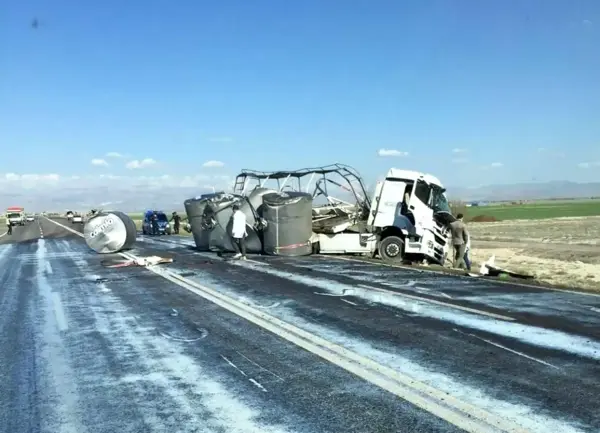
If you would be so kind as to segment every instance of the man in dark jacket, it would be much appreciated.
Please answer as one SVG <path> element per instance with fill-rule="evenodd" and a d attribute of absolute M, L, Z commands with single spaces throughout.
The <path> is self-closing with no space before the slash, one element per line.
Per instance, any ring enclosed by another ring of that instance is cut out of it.
<path fill-rule="evenodd" d="M 179 234 L 179 232 L 181 217 L 176 213 L 178 212 L 173 212 L 172 215 L 171 222 L 172 220 L 174 224 L 173 228 L 174 230 L 174 234 Z"/>
<path fill-rule="evenodd" d="M 159 235 L 159 229 L 158 220 L 158 216 L 156 212 L 154 212 L 151 217 L 152 234 L 155 235 Z"/>
<path fill-rule="evenodd" d="M 469 236 L 465 223 L 463 221 L 463 214 L 459 213 L 457 216 L 457 220 L 451 223 L 450 227 L 452 239 L 452 243 L 454 248 L 454 256 L 453 267 L 456 268 L 467 267 L 464 258 Z"/>

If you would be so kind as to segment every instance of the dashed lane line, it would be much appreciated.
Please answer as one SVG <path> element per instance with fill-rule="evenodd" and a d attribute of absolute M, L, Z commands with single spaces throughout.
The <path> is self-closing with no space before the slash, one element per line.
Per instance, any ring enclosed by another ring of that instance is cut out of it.
<path fill-rule="evenodd" d="M 519 425 L 478 407 L 474 406 L 429 385 L 340 346 L 223 294 L 216 290 L 187 279 L 168 270 L 150 265 L 147 270 L 247 320 L 361 378 L 470 433 L 530 433 L 530 431 Z M 81 237 L 84 235 L 53 220 L 47 219 L 53 223 Z M 121 252 L 121 256 L 131 260 L 136 260 L 141 258 L 128 252 Z"/>

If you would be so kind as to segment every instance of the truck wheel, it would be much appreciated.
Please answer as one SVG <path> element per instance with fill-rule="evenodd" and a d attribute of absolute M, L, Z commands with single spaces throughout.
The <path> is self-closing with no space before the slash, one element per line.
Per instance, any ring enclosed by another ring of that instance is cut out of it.
<path fill-rule="evenodd" d="M 380 243 L 379 248 L 379 254 L 381 258 L 384 262 L 393 263 L 398 263 L 402 261 L 404 256 L 404 241 L 402 238 L 395 236 L 388 236 L 383 239 Z"/>

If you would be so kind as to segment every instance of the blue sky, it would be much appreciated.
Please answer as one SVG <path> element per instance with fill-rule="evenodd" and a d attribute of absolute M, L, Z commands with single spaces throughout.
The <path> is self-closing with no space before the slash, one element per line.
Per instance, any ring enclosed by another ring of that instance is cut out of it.
<path fill-rule="evenodd" d="M 93 176 L 182 176 L 235 174 L 240 168 L 286 169 L 340 162 L 355 166 L 369 181 L 393 166 L 435 173 L 447 185 L 458 186 L 554 179 L 600 182 L 600 1 L 579 1 L 357 0 L 286 1 L 266 0 L 177 0 L 32 1 L 5 0 L 0 18 L 0 147 L 5 158 L 0 159 L 0 173 Z M 396 150 L 408 156 L 378 156 L 379 149 Z M 223 162 L 225 167 L 201 167 L 208 160 Z M 93 159 L 105 160 L 108 166 L 90 164 Z M 111 151 L 124 155 L 119 158 L 105 156 Z M 30 25 L 33 19 L 40 20 L 37 30 Z"/>

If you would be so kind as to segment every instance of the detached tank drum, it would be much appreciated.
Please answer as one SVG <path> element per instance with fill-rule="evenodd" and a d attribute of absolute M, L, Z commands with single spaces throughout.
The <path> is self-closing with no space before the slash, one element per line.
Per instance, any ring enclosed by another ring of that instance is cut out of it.
<path fill-rule="evenodd" d="M 186 212 L 189 224 L 190 224 L 196 248 L 202 251 L 209 251 L 209 241 L 210 231 L 203 228 L 203 215 L 208 202 L 208 198 L 201 196 L 202 197 L 189 199 L 184 202 Z"/>
<path fill-rule="evenodd" d="M 261 213 L 261 208 L 263 204 L 263 195 L 275 193 L 278 191 L 272 189 L 266 188 L 258 187 L 253 190 L 250 193 L 247 200 L 254 210 L 260 215 Z"/>
<path fill-rule="evenodd" d="M 131 248 L 134 244 L 136 240 L 137 230 L 134 221 L 124 213 L 117 211 L 110 212 L 100 212 L 86 222 L 84 229 L 84 237 L 87 244 L 94 251 L 101 254 L 114 253 Z"/>
<path fill-rule="evenodd" d="M 310 240 L 312 233 L 312 194 L 297 192 L 282 192 L 263 195 L 262 217 L 266 220 L 267 224 L 263 234 L 264 249 L 265 253 L 272 255 L 295 256 L 311 255 L 312 251 Z"/>
<path fill-rule="evenodd" d="M 209 246 L 210 250 L 229 251 L 227 252 L 235 251 L 231 237 L 232 219 L 233 210 L 232 207 L 234 203 L 239 203 L 241 211 L 246 214 L 247 222 L 247 227 L 246 248 L 248 253 L 258 253 L 262 251 L 262 244 L 258 235 L 254 229 L 254 225 L 256 221 L 253 210 L 244 197 L 228 194 L 220 194 L 210 199 L 204 211 L 204 227 L 212 226 L 209 238 Z"/>

